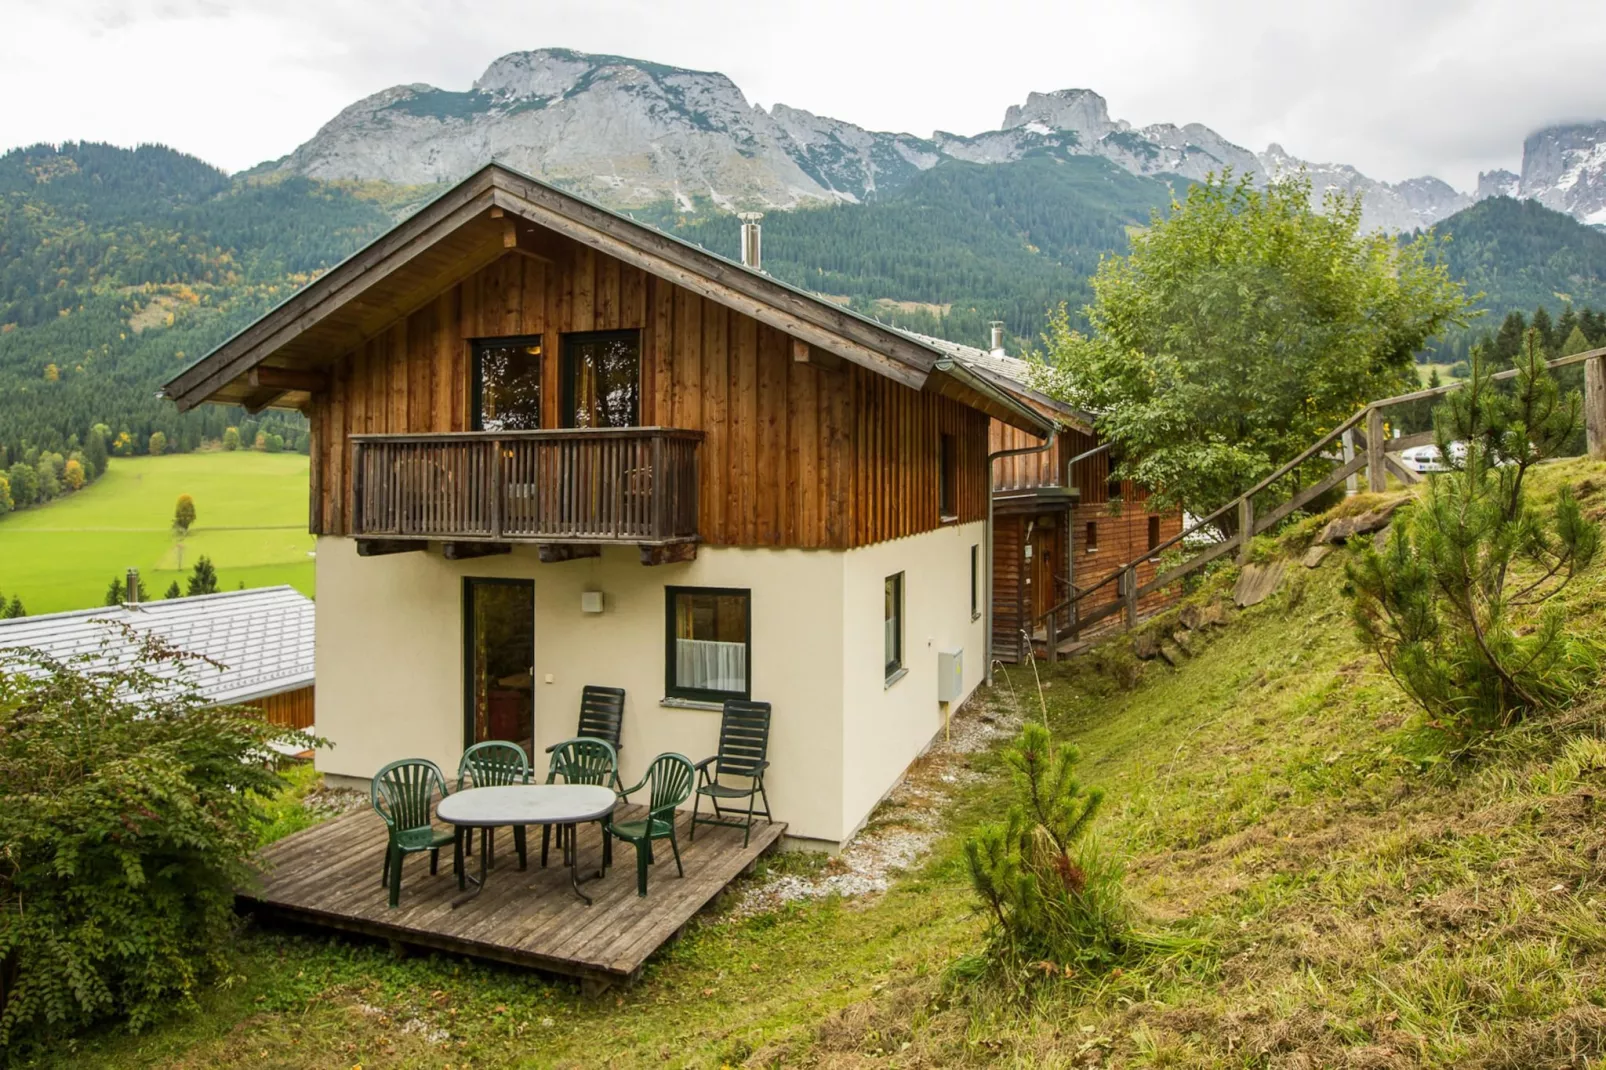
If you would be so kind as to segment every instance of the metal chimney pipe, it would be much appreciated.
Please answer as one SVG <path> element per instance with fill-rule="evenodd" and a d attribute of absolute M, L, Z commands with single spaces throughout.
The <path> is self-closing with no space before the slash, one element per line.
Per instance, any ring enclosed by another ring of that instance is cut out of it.
<path fill-rule="evenodd" d="M 760 222 L 763 213 L 745 212 L 738 215 L 741 222 L 741 264 L 754 271 L 761 271 L 761 231 Z"/>
<path fill-rule="evenodd" d="M 126 589 L 125 602 L 129 604 L 138 604 L 139 600 L 138 590 L 139 580 L 139 574 L 137 568 L 128 568 L 126 576 Z"/>
<path fill-rule="evenodd" d="M 1004 326 L 1003 321 L 989 321 L 990 335 L 990 350 L 995 355 L 1002 355 L 1004 351 Z"/>

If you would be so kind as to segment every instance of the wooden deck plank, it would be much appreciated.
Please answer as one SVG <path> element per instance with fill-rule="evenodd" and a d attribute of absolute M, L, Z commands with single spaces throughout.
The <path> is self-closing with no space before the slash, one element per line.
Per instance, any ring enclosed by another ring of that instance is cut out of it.
<path fill-rule="evenodd" d="M 619 981 L 637 976 L 648 958 L 781 837 L 785 825 L 756 825 L 750 845 L 743 849 L 739 829 L 702 829 L 696 843 L 688 842 L 689 817 L 681 814 L 680 842 L 686 877 L 676 877 L 668 844 L 656 845 L 647 898 L 637 897 L 634 848 L 616 840 L 613 865 L 605 877 L 581 885 L 594 901 L 589 907 L 573 895 L 555 844 L 550 866 L 542 870 L 539 861 L 539 827 L 529 829 L 529 868 L 519 872 L 510 834 L 503 830 L 484 891 L 455 911 L 450 903 L 460 895 L 451 864 L 451 847 L 443 848 L 439 873 L 432 877 L 422 856 L 404 862 L 400 905 L 392 911 L 380 879 L 385 838 L 382 822 L 370 811 L 362 809 L 292 835 L 260 852 L 257 880 L 237 893 L 242 907 L 310 924 L 599 981 Z M 595 825 L 580 830 L 581 873 L 599 867 L 602 846 Z M 470 873 L 477 873 L 477 856 L 464 859 Z"/>

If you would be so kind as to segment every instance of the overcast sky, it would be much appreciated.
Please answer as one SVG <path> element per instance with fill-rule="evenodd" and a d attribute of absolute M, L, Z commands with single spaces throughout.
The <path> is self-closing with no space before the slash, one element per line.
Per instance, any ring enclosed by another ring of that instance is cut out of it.
<path fill-rule="evenodd" d="M 416 82 L 463 90 L 500 54 L 548 46 L 613 53 L 728 74 L 756 104 L 781 102 L 876 129 L 973 133 L 998 127 L 1006 107 L 1033 91 L 1086 86 L 1108 98 L 1112 115 L 1139 124 L 1201 122 L 1256 152 L 1274 140 L 1306 160 L 1347 162 L 1390 182 L 1427 172 L 1469 189 L 1481 169 L 1518 167 L 1523 137 L 1541 125 L 1606 117 L 1606 0 L 1353 0 L 1344 4 L 1301 0 L 989 0 L 985 2 L 832 0 L 281 0 L 0 0 L 0 147 L 72 139 L 166 143 L 233 171 L 288 153 L 349 102 L 394 84 Z"/>

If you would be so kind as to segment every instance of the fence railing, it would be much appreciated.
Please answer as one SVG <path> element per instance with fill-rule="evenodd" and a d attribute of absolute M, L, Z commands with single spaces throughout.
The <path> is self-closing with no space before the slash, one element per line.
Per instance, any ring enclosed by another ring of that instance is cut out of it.
<path fill-rule="evenodd" d="M 1305 451 L 1220 508 L 1184 527 L 1182 531 L 1086 586 L 1074 586 L 1070 596 L 1033 620 L 1027 634 L 1045 628 L 1048 659 L 1056 660 L 1059 642 L 1067 635 L 1075 639 L 1094 625 L 1120 614 L 1125 629 L 1137 625 L 1140 599 L 1170 586 L 1232 552 L 1243 562 L 1252 539 L 1345 481 L 1364 472 L 1370 491 L 1383 492 L 1389 474 L 1410 485 L 1422 477 L 1390 455 L 1435 441 L 1432 431 L 1386 439 L 1384 410 L 1402 404 L 1441 396 L 1463 387 L 1465 383 L 1453 383 L 1372 402 L 1319 439 Z M 1588 455 L 1606 460 L 1606 347 L 1547 361 L 1551 369 L 1581 363 L 1585 365 L 1584 410 Z M 1224 526 L 1232 529 L 1203 550 L 1139 583 L 1139 568 L 1198 534 L 1220 535 Z M 1312 463 L 1332 459 L 1334 467 L 1307 485 L 1300 485 Z M 1256 499 L 1280 490 L 1287 494 L 1276 506 L 1257 513 Z M 1114 599 L 1088 609 L 1083 608 L 1094 595 L 1114 585 Z M 1488 377 L 1498 382 L 1518 375 L 1512 368 Z M 1230 525 L 1220 523 L 1227 517 L 1235 518 Z"/>
<path fill-rule="evenodd" d="M 690 540 L 697 535 L 697 451 L 701 432 L 660 428 L 628 428 L 353 436 L 354 535 L 391 539 L 658 544 Z"/>

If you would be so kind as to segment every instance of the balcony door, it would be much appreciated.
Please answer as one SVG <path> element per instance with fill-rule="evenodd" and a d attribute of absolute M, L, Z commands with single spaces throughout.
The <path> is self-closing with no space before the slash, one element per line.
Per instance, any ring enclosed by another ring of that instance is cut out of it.
<path fill-rule="evenodd" d="M 640 426 L 640 330 L 573 333 L 563 335 L 562 366 L 562 419 L 565 427 L 584 428 L 623 428 Z"/>
<path fill-rule="evenodd" d="M 494 739 L 517 743 L 531 755 L 534 741 L 534 581 L 471 578 L 464 580 L 465 746 Z"/>
<path fill-rule="evenodd" d="M 511 431 L 540 429 L 541 425 L 542 374 L 543 350 L 540 336 L 477 339 L 473 344 L 472 429 L 482 431 Z"/>

